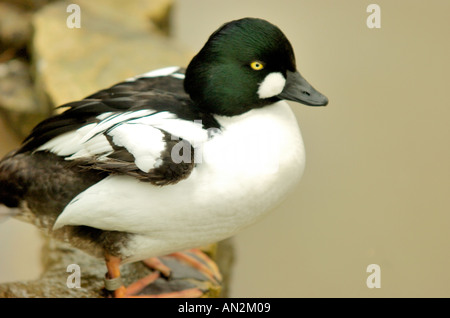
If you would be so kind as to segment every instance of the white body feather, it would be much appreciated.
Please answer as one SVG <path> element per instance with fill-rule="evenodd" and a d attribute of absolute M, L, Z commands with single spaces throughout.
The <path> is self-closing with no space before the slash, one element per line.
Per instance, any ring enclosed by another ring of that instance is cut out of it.
<path fill-rule="evenodd" d="M 254 223 L 279 202 L 299 179 L 303 171 L 305 158 L 302 138 L 294 115 L 286 102 L 282 101 L 270 106 L 252 110 L 242 115 L 230 117 L 215 116 L 223 128 L 221 133 L 208 140 L 206 132 L 195 123 L 184 122 L 184 134 L 197 148 L 201 147 L 202 157 L 188 178 L 173 185 L 158 187 L 135 179 L 129 176 L 111 176 L 90 187 L 72 200 L 57 219 L 54 228 L 59 228 L 65 225 L 85 225 L 105 230 L 122 231 L 136 234 L 122 252 L 126 261 L 132 261 L 216 242 L 236 234 L 241 229 Z M 116 130 L 118 141 L 137 157 L 137 161 L 143 158 L 139 168 L 147 170 L 157 157 L 158 147 L 154 146 L 153 154 L 142 152 L 139 142 L 135 143 L 136 149 L 129 145 L 132 139 L 143 138 L 141 128 L 126 131 L 126 124 L 121 131 Z M 165 124 L 181 137 L 179 127 L 181 120 L 175 118 L 173 124 Z M 153 116 L 136 119 L 142 125 Z M 159 136 L 144 138 L 157 140 Z M 89 140 L 106 137 L 99 135 Z M 52 148 L 59 151 L 53 141 Z M 51 141 L 42 147 L 50 147 Z"/>

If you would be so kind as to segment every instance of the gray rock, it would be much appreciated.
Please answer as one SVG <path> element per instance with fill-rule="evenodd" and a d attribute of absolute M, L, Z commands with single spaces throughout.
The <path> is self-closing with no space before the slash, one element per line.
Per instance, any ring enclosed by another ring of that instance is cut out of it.
<path fill-rule="evenodd" d="M 106 270 L 105 263 L 63 243 L 58 242 L 47 238 L 43 253 L 44 273 L 38 280 L 24 282 L 15 282 L 0 284 L 0 298 L 96 298 L 105 297 L 103 280 Z M 233 248 L 228 240 L 212 246 L 207 253 L 217 262 L 222 273 L 227 273 L 221 284 L 211 282 L 200 275 L 189 266 L 173 259 L 165 262 L 173 271 L 171 279 L 160 278 L 142 291 L 149 294 L 176 291 L 196 287 L 205 291 L 204 297 L 227 297 L 229 274 L 233 257 Z M 152 272 L 140 262 L 122 265 L 121 272 L 125 285 L 128 285 L 134 281 Z M 81 275 L 80 288 L 68 288 L 67 281 L 72 272 L 67 269 L 70 264 L 75 264 L 79 266 Z M 220 266 L 226 263 L 226 269 Z M 221 252 L 216 253 L 215 248 Z"/>

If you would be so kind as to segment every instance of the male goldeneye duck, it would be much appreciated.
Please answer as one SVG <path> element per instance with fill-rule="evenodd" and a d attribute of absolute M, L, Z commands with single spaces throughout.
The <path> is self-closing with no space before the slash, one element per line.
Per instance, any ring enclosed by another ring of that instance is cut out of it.
<path fill-rule="evenodd" d="M 245 18 L 227 23 L 214 32 L 185 70 L 179 67 L 169 67 L 134 77 L 82 99 L 63 105 L 67 110 L 38 124 L 19 149 L 0 162 L 0 203 L 19 212 L 18 216 L 32 222 L 50 234 L 106 261 L 107 269 L 106 287 L 117 297 L 130 296 L 137 292 L 136 288 L 124 287 L 120 281 L 120 265 L 199 247 L 228 238 L 258 220 L 285 197 L 301 177 L 305 158 L 302 138 L 294 115 L 284 99 L 314 106 L 325 106 L 328 102 L 327 98 L 313 88 L 297 71 L 293 47 L 279 28 L 262 19 Z M 211 279 L 218 279 L 220 273 L 213 271 L 208 274 Z M 196 289 L 179 295 L 200 295 Z"/>

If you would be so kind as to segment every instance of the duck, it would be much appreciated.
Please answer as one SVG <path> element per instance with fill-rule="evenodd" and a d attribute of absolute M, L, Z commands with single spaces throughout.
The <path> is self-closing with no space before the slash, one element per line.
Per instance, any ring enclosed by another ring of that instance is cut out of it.
<path fill-rule="evenodd" d="M 233 236 L 259 220 L 286 198 L 300 180 L 305 166 L 305 148 L 297 120 L 287 101 L 291 101 L 310 106 L 326 106 L 329 100 L 306 81 L 297 69 L 293 47 L 282 31 L 275 25 L 263 19 L 247 17 L 225 23 L 212 34 L 186 67 L 173 66 L 155 70 L 133 77 L 81 99 L 59 106 L 63 110 L 37 124 L 19 148 L 6 155 L 0 162 L 0 206 L 14 212 L 14 216 L 33 224 L 55 239 L 63 241 L 94 256 L 106 260 L 105 287 L 113 297 L 134 297 L 137 288 L 123 285 L 119 268 L 124 264 L 146 260 L 162 273 L 170 272 L 157 258 L 164 255 L 181 255 L 182 251 L 194 251 L 196 257 L 189 257 L 193 264 L 200 258 L 206 260 L 198 248 Z M 201 296 L 198 290 L 188 290 L 179 296 Z M 220 273 L 214 271 L 208 274 L 211 279 L 220 277 Z"/>

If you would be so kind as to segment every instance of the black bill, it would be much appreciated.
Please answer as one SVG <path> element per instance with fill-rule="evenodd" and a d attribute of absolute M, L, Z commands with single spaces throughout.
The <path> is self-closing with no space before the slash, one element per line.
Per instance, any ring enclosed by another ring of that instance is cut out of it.
<path fill-rule="evenodd" d="M 328 103 L 328 98 L 319 92 L 315 89 L 303 78 L 299 72 L 295 72 L 287 71 L 287 78 L 285 86 L 282 92 L 278 96 L 279 98 L 292 101 L 299 102 L 306 105 L 313 106 L 326 106 Z"/>

